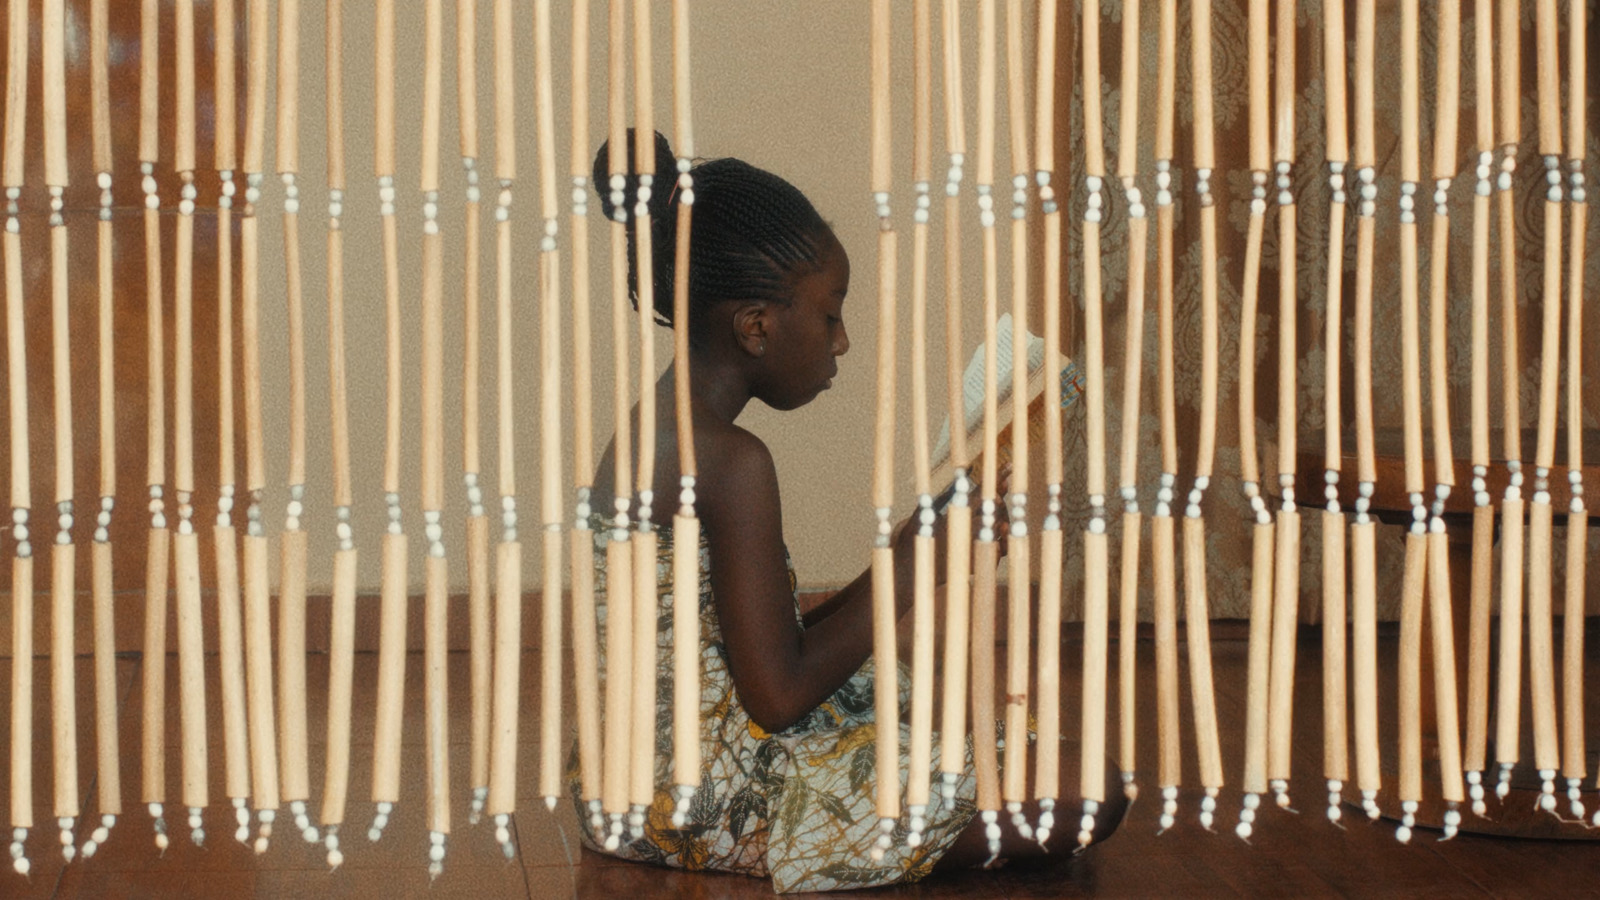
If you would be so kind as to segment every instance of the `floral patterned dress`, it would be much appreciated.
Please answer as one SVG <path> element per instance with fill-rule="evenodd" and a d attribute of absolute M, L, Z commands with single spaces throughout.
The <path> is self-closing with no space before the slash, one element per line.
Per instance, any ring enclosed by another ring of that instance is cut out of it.
<path fill-rule="evenodd" d="M 641 839 L 620 846 L 614 856 L 692 870 L 713 869 L 771 878 L 776 892 L 836 890 L 914 881 L 926 876 L 974 816 L 974 783 L 970 752 L 953 801 L 943 801 L 935 786 L 922 845 L 906 847 L 903 819 L 890 852 L 878 863 L 869 854 L 878 834 L 873 792 L 877 725 L 874 716 L 874 662 L 870 659 L 835 693 L 790 728 L 772 735 L 750 720 L 737 695 L 729 671 L 710 586 L 708 546 L 703 536 L 699 548 L 698 605 L 702 634 L 700 703 L 702 775 L 685 828 L 672 827 L 672 681 L 673 601 L 671 571 L 672 529 L 660 528 L 657 562 L 658 619 L 656 628 L 658 693 L 654 798 Z M 602 634 L 605 626 L 605 554 L 609 529 L 596 518 L 596 598 Z M 908 725 L 898 724 L 902 780 L 907 768 Z M 580 816 L 583 844 L 604 853 L 585 816 Z M 900 702 L 904 708 L 909 696 L 908 674 L 900 667 Z M 575 801 L 579 785 L 575 761 L 568 779 Z M 933 782 L 938 785 L 939 743 L 934 739 Z M 792 591 L 795 583 L 792 564 L 788 572 Z"/>

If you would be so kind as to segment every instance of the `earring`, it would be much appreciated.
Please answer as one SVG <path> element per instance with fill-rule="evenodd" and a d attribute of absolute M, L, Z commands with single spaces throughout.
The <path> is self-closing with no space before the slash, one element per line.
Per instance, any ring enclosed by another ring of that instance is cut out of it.
<path fill-rule="evenodd" d="M 763 340 L 758 346 L 757 353 L 756 355 L 760 356 L 764 355 L 765 349 L 765 344 Z"/>

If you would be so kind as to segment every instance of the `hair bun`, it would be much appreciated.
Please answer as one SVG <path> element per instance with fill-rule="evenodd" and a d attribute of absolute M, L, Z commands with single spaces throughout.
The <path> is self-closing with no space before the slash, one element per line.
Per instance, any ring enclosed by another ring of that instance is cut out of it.
<path fill-rule="evenodd" d="M 610 140 L 600 145 L 593 166 L 593 184 L 600 198 L 602 210 L 609 219 L 631 221 L 640 183 L 636 154 L 637 143 L 634 129 L 628 128 L 627 157 L 620 205 L 616 202 L 620 197 L 611 187 Z M 671 188 L 676 179 L 676 158 L 668 141 L 660 132 L 655 132 L 655 174 L 649 202 L 650 216 L 660 220 L 668 211 L 672 193 Z"/>

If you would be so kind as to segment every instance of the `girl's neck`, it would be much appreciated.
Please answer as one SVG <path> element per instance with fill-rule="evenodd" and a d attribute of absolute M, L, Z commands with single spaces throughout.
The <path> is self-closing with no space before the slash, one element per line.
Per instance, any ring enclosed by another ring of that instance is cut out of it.
<path fill-rule="evenodd" d="M 698 356 L 693 361 L 690 374 L 692 394 L 703 410 L 717 420 L 732 425 L 752 397 L 752 390 L 745 373 L 737 366 Z M 667 393 L 671 393 L 675 375 L 675 363 L 668 367 L 660 382 Z"/>

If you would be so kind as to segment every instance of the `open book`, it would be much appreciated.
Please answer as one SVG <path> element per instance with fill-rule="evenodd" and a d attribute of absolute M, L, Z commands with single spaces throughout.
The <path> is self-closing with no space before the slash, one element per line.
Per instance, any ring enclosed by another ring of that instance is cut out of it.
<path fill-rule="evenodd" d="M 1010 439 L 1014 409 L 1011 399 L 1012 374 L 1014 365 L 1012 350 L 1014 321 L 1008 312 L 997 319 L 997 346 L 996 363 L 998 388 L 999 464 L 1003 466 L 1010 456 Z M 981 343 L 974 351 L 963 373 L 962 382 L 964 425 L 967 433 L 972 472 L 976 475 L 981 467 L 983 408 L 985 382 L 983 348 Z M 1044 340 L 1030 332 L 1027 336 L 1028 402 L 1028 429 L 1031 443 L 1043 447 Z M 941 425 L 932 455 L 936 461 L 931 478 L 934 485 L 947 485 L 954 480 L 954 470 L 949 458 L 951 425 L 948 416 Z M 1061 404 L 1064 409 L 1076 402 L 1083 389 L 1081 374 L 1074 361 L 1066 360 L 1061 373 Z"/>

